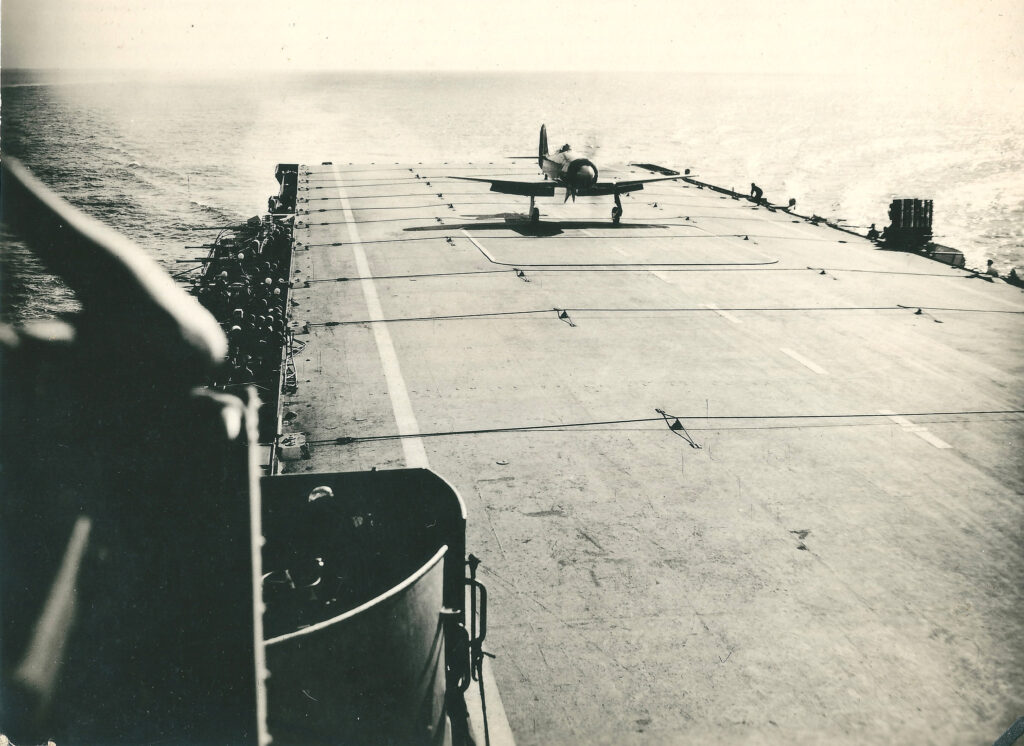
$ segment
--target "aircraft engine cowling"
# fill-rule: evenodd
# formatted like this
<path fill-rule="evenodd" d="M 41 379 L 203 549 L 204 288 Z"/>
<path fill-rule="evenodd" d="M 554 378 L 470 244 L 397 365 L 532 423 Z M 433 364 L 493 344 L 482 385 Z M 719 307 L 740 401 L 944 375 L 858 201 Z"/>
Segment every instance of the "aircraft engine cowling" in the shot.
<path fill-rule="evenodd" d="M 580 158 L 574 160 L 569 163 L 565 173 L 565 181 L 569 185 L 574 193 L 587 190 L 595 185 L 598 180 L 598 170 L 595 164 L 587 159 Z"/>

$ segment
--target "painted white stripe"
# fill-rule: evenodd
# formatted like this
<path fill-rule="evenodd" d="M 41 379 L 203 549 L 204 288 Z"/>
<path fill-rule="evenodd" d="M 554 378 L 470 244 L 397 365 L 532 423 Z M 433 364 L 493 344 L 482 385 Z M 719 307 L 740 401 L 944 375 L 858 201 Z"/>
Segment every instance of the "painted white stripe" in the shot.
<path fill-rule="evenodd" d="M 413 411 L 394 346 L 386 323 L 373 323 L 372 327 L 382 364 L 399 432 L 403 434 L 419 434 L 420 430 Z M 369 318 L 376 321 L 384 318 L 375 284 L 372 277 L 347 195 L 342 185 L 341 173 L 336 165 L 334 169 L 339 182 L 338 190 L 358 272 L 362 282 Z M 482 665 L 488 710 L 487 721 L 491 746 L 514 746 L 514 740 L 500 694 L 486 658 Z M 421 438 L 401 438 L 407 466 L 412 467 L 429 468 L 429 462 Z M 467 232 L 463 230 L 463 234 L 489 258 L 483 247 Z M 467 703 L 473 705 L 473 697 L 467 696 Z M 480 712 L 478 702 L 471 712 Z M 483 734 L 479 733 L 478 743 L 483 743 Z"/>
<path fill-rule="evenodd" d="M 387 323 L 372 323 L 371 327 L 374 335 L 396 421 L 398 432 L 404 436 L 417 436 L 420 432 Z M 334 169 L 339 183 L 338 190 L 358 274 L 360 278 L 368 313 L 368 318 L 373 321 L 382 321 L 384 317 L 377 290 L 371 274 L 348 197 L 342 184 L 341 173 L 336 165 Z M 411 468 L 428 468 L 429 464 L 422 440 L 417 437 L 402 437 L 401 441 L 407 466 Z"/>
<path fill-rule="evenodd" d="M 704 304 L 704 306 L 714 311 L 723 318 L 735 324 L 740 324 L 742 323 L 739 318 L 728 312 L 718 308 L 715 304 L 709 303 Z"/>
<path fill-rule="evenodd" d="M 913 433 L 934 447 L 940 449 L 951 449 L 952 446 L 931 433 L 925 426 L 914 423 L 905 417 L 896 415 L 891 411 L 893 410 L 880 410 L 881 414 L 887 415 L 890 420 L 897 424 L 906 432 Z"/>
<path fill-rule="evenodd" d="M 476 239 L 465 230 L 459 231 L 476 246 L 478 250 L 482 252 L 487 259 L 494 263 L 498 263 Z"/>
<path fill-rule="evenodd" d="M 914 423 L 902 416 L 897 416 L 890 410 L 881 410 L 881 413 L 886 415 L 894 422 L 904 428 L 909 428 L 914 426 Z"/>
<path fill-rule="evenodd" d="M 819 375 L 827 375 L 827 371 L 812 361 L 789 348 L 780 348 L 780 351 Z"/>
<path fill-rule="evenodd" d="M 931 433 L 921 425 L 910 431 L 933 446 L 939 449 L 951 449 L 952 446 Z"/>

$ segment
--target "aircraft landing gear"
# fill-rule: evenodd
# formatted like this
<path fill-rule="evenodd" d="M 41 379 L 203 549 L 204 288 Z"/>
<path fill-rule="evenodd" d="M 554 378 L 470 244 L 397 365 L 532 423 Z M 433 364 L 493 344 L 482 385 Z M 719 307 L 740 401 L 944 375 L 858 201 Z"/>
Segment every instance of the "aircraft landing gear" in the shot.
<path fill-rule="evenodd" d="M 535 200 L 534 196 L 530 196 L 530 221 L 535 224 L 539 222 L 540 215 L 539 208 L 535 207 Z"/>
<path fill-rule="evenodd" d="M 623 210 L 619 195 L 618 193 L 614 193 L 614 200 L 615 204 L 611 212 L 612 224 L 619 225 Z"/>

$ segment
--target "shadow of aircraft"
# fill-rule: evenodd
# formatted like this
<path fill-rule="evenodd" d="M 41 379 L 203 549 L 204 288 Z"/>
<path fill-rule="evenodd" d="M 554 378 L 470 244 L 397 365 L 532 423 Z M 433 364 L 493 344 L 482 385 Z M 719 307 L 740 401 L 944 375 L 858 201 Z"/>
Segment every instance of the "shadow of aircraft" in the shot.
<path fill-rule="evenodd" d="M 563 234 L 567 231 L 589 229 L 605 229 L 612 228 L 619 229 L 632 228 L 636 229 L 655 228 L 663 229 L 669 226 L 659 224 L 633 223 L 622 223 L 615 225 L 606 220 L 548 221 L 531 222 L 526 214 L 515 213 L 498 213 L 494 214 L 465 216 L 481 221 L 491 221 L 459 224 L 442 224 L 404 228 L 408 232 L 460 230 L 476 231 L 509 229 L 522 236 L 537 237 L 549 237 Z M 495 222 L 494 218 L 500 218 L 503 222 Z"/>

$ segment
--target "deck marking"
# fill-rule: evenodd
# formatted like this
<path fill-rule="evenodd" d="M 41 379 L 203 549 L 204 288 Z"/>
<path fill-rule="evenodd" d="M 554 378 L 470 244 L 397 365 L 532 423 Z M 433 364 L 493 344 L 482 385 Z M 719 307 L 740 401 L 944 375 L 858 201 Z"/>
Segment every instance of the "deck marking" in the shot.
<path fill-rule="evenodd" d="M 417 436 L 420 432 L 411 404 L 398 359 L 387 324 L 375 322 L 372 326 L 398 428 L 399 434 Z M 370 319 L 380 322 L 384 317 L 375 283 L 372 277 L 347 195 L 342 184 L 338 183 L 338 190 L 355 259 Z M 482 666 L 488 707 L 488 728 L 492 746 L 514 746 L 514 741 L 501 696 L 487 660 Z M 407 468 L 429 468 L 429 463 L 422 440 L 417 437 L 401 437 Z M 486 251 L 463 229 L 463 234 L 486 255 Z M 334 170 L 341 182 L 341 173 L 335 165 Z"/>
<path fill-rule="evenodd" d="M 716 304 L 710 303 L 705 303 L 704 306 L 714 311 L 723 318 L 735 324 L 740 324 L 742 323 L 740 319 L 729 312 L 718 308 Z"/>
<path fill-rule="evenodd" d="M 931 433 L 924 425 L 916 424 L 903 416 L 896 415 L 890 410 L 887 409 L 878 411 L 900 426 L 905 432 L 909 432 L 916 435 L 938 449 L 951 449 L 952 446 Z"/>
<path fill-rule="evenodd" d="M 382 366 L 399 434 L 406 436 L 418 436 L 420 431 L 411 403 L 398 358 L 387 324 L 374 322 L 372 329 Z M 335 165 L 334 170 L 339 179 L 338 189 L 351 245 L 362 287 L 369 317 L 373 321 L 383 321 L 384 316 L 377 291 L 361 241 L 350 203 L 341 181 L 340 171 Z M 428 468 L 429 464 L 422 440 L 417 437 L 402 437 L 401 441 L 407 468 Z"/>
<path fill-rule="evenodd" d="M 460 231 L 489 261 L 495 264 L 499 264 L 486 250 L 477 240 L 464 229 Z"/>
<path fill-rule="evenodd" d="M 785 354 L 803 365 L 812 371 L 820 375 L 827 375 L 827 371 L 812 361 L 789 348 L 778 348 Z"/>

